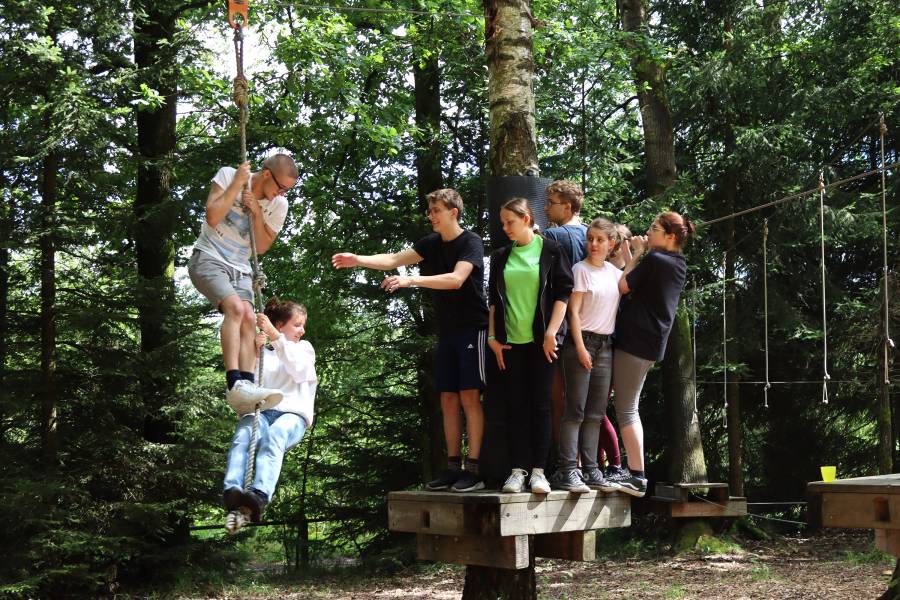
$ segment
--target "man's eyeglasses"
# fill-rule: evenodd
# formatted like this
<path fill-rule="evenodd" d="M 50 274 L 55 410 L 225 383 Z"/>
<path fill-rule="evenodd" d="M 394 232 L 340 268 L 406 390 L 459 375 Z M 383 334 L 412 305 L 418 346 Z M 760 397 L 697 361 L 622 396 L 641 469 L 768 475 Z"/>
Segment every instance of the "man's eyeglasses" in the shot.
<path fill-rule="evenodd" d="M 555 201 L 548 199 L 547 202 L 548 205 L 561 205 L 565 203 L 562 201 Z"/>
<path fill-rule="evenodd" d="M 444 208 L 434 207 L 433 207 L 428 209 L 424 213 L 426 217 L 428 217 L 434 214 L 435 215 L 448 210 Z"/>
<path fill-rule="evenodd" d="M 270 169 L 266 168 L 265 170 L 269 171 L 272 179 L 276 184 L 278 191 L 279 195 L 282 195 L 288 192 L 294 184 L 295 182 L 287 186 L 282 185 L 278 180 L 278 179 L 274 172 Z"/>

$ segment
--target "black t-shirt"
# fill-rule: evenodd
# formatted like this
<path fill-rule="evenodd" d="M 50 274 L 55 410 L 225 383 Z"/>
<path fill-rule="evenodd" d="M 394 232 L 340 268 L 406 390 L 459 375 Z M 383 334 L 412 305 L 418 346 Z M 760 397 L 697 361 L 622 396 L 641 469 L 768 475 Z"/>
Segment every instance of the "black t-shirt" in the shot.
<path fill-rule="evenodd" d="M 683 254 L 654 250 L 646 254 L 639 263 L 625 278 L 631 292 L 621 299 L 615 332 L 616 348 L 647 360 L 656 361 L 663 358 L 687 272 L 686 263 Z"/>
<path fill-rule="evenodd" d="M 413 249 L 424 259 L 420 264 L 421 275 L 439 275 L 453 272 L 457 262 L 464 261 L 472 264 L 473 268 L 468 278 L 458 290 L 429 290 L 433 296 L 440 332 L 448 332 L 460 329 L 485 329 L 488 324 L 488 309 L 484 291 L 484 253 L 482 240 L 478 235 L 468 230 L 464 231 L 452 241 L 444 242 L 438 233 L 429 234 L 414 244 Z"/>

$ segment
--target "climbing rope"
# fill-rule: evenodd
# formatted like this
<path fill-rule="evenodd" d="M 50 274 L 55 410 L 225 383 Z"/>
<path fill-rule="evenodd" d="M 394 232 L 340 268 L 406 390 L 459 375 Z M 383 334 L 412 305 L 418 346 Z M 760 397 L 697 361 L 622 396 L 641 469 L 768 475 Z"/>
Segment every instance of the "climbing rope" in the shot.
<path fill-rule="evenodd" d="M 826 306 L 826 290 L 825 249 L 824 226 L 824 199 L 825 195 L 824 172 L 820 170 L 819 177 L 819 187 L 820 201 L 819 205 L 820 227 L 820 251 L 821 283 L 822 307 L 823 347 L 823 376 L 822 403 L 827 405 L 829 401 L 828 388 L 828 382 L 830 378 L 828 371 L 827 317 Z"/>
<path fill-rule="evenodd" d="M 885 135 L 887 131 L 883 113 L 880 116 L 880 138 L 881 182 L 883 232 L 883 279 L 884 301 L 884 342 L 883 346 L 884 352 L 884 384 L 890 385 L 890 359 L 891 351 L 895 345 L 890 335 L 889 284 L 889 272 L 887 243 L 886 188 L 885 141 Z"/>
<path fill-rule="evenodd" d="M 692 368 L 692 373 L 694 413 L 696 414 L 697 410 L 697 359 L 697 345 L 696 340 L 697 318 L 697 311 L 696 307 L 697 293 L 696 274 L 692 278 L 692 286 L 693 290 L 692 297 L 692 351 L 693 355 Z"/>
<path fill-rule="evenodd" d="M 768 393 L 771 386 L 769 374 L 769 360 L 768 307 L 767 274 L 767 249 L 768 227 L 768 219 L 765 218 L 763 228 L 763 245 L 762 249 L 763 257 L 763 279 L 764 301 L 764 333 L 765 355 L 765 378 L 766 382 L 764 388 L 764 407 L 768 409 Z"/>
<path fill-rule="evenodd" d="M 727 373 L 728 369 L 727 354 L 727 330 L 726 307 L 727 285 L 727 251 L 723 255 L 722 267 L 723 271 L 722 288 L 722 320 L 723 342 L 723 396 L 724 400 L 723 413 L 723 427 L 727 428 L 728 424 L 727 416 L 728 408 L 728 395 L 727 391 L 728 381 Z"/>
<path fill-rule="evenodd" d="M 247 161 L 247 150 L 246 131 L 249 118 L 249 84 L 243 71 L 244 44 L 243 28 L 248 22 L 248 0 L 228 0 L 228 21 L 234 32 L 233 37 L 236 61 L 236 74 L 233 84 L 233 99 L 239 110 L 240 164 Z M 262 290 L 265 284 L 265 277 L 260 268 L 255 236 L 253 215 L 244 207 L 250 220 L 249 236 L 251 251 L 251 262 L 255 309 L 257 313 L 262 312 L 264 304 Z M 244 489 L 249 489 L 253 482 L 260 416 L 260 405 L 257 404 L 254 411 L 254 418 L 248 450 L 247 468 L 245 472 Z M 257 368 L 257 384 L 262 386 L 262 379 L 265 353 L 262 349 L 259 353 Z M 251 191 L 250 180 L 244 190 Z"/>

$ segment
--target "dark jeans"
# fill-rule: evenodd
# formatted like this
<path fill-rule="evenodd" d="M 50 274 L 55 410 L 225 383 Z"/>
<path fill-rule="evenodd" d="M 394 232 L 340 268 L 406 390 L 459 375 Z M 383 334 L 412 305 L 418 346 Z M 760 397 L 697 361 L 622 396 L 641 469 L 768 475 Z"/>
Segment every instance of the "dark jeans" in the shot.
<path fill-rule="evenodd" d="M 563 351 L 564 367 L 566 386 L 566 403 L 560 431 L 559 454 L 559 465 L 561 469 L 568 470 L 577 468 L 579 449 L 582 459 L 582 466 L 586 469 L 597 468 L 598 447 L 602 428 L 606 415 L 612 371 L 612 341 L 609 335 L 600 335 L 589 332 L 581 332 L 585 347 L 592 359 L 592 370 L 585 369 L 579 361 L 576 347 L 571 337 L 567 338 Z"/>
<path fill-rule="evenodd" d="M 511 466 L 529 471 L 535 467 L 544 469 L 550 447 L 551 433 L 551 393 L 554 365 L 546 360 L 540 343 L 511 344 L 512 348 L 504 351 L 505 371 L 500 371 L 501 397 L 505 400 L 509 421 L 508 438 Z"/>

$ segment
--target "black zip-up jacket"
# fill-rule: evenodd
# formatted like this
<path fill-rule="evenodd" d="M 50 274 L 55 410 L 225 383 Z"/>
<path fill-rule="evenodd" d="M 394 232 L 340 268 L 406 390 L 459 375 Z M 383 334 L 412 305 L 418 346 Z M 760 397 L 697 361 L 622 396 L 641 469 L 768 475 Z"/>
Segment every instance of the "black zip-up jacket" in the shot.
<path fill-rule="evenodd" d="M 539 295 L 533 325 L 533 333 L 535 342 L 541 345 L 551 317 L 554 303 L 558 300 L 567 303 L 574 285 L 572 271 L 559 245 L 551 239 L 544 238 L 539 263 Z M 513 246 L 512 243 L 492 252 L 490 260 L 489 287 L 489 302 L 494 308 L 494 335 L 499 343 L 508 343 L 505 325 L 505 309 L 507 301 L 505 280 L 503 273 Z"/>

